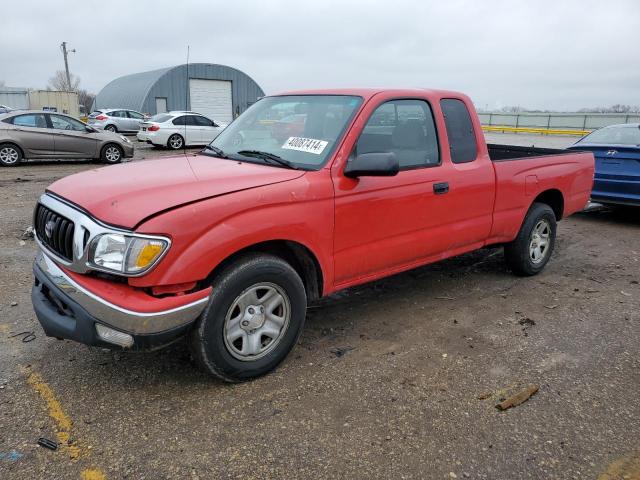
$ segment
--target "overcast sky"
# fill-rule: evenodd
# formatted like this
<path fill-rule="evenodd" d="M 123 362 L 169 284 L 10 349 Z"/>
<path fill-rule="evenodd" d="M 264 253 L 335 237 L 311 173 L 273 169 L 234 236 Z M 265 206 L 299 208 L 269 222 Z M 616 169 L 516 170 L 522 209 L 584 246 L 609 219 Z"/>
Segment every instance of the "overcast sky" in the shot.
<path fill-rule="evenodd" d="M 2 25 L 0 29 L 0 78 L 9 86 L 44 88 L 54 71 L 64 67 L 59 45 L 63 40 L 78 51 L 70 55 L 70 70 L 81 77 L 81 86 L 95 93 L 115 77 L 185 63 L 187 45 L 191 45 L 191 62 L 220 63 L 238 68 L 256 80 L 268 94 L 290 89 L 357 86 L 378 87 L 427 87 L 460 90 L 470 95 L 478 107 L 498 108 L 509 105 L 562 110 L 619 103 L 640 105 L 640 0 L 509 0 L 469 0 L 357 2 L 325 0 L 309 1 L 190 1 L 186 0 L 120 1 L 2 1 Z"/>

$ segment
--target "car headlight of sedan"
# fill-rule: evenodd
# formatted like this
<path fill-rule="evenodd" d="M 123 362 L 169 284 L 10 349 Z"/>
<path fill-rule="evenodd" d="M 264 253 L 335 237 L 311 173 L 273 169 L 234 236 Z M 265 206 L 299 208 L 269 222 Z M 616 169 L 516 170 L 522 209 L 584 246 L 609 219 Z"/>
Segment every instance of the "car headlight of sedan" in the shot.
<path fill-rule="evenodd" d="M 146 237 L 117 233 L 105 233 L 94 238 L 89 249 L 89 264 L 97 269 L 125 275 L 140 275 L 155 265 L 168 249 L 170 245 L 170 239 L 161 237 Z"/>

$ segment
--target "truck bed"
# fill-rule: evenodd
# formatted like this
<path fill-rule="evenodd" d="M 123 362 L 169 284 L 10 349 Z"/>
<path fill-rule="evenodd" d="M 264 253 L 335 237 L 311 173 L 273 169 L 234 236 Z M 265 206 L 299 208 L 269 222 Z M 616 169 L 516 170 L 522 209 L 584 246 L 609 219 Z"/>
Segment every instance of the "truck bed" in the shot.
<path fill-rule="evenodd" d="M 489 154 L 491 161 L 500 161 L 522 159 L 531 157 L 568 154 L 573 152 L 571 150 L 534 147 L 530 147 L 498 144 L 487 144 Z"/>

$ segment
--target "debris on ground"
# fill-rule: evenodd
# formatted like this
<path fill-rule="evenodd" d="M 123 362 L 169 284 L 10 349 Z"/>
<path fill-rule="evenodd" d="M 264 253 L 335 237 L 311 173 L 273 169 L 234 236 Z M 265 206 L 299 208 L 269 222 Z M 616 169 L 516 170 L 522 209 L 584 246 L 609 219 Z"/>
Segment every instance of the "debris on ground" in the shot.
<path fill-rule="evenodd" d="M 23 454 L 15 450 L 12 450 L 8 452 L 0 452 L 0 461 L 6 461 L 13 462 L 17 461 L 24 456 Z"/>
<path fill-rule="evenodd" d="M 511 396 L 500 403 L 496 405 L 496 408 L 503 411 L 513 407 L 515 407 L 525 402 L 539 390 L 539 385 L 535 384 L 531 384 L 516 394 Z"/>
<path fill-rule="evenodd" d="M 537 323 L 535 321 L 527 317 L 524 318 L 518 321 L 518 323 L 523 326 L 528 327 L 533 326 Z"/>
<path fill-rule="evenodd" d="M 24 240 L 28 239 L 32 239 L 34 236 L 34 230 L 32 226 L 30 226 L 25 229 L 26 230 L 22 233 L 21 238 Z"/>
<path fill-rule="evenodd" d="M 341 357 L 345 355 L 347 353 L 352 350 L 354 350 L 354 347 L 348 346 L 344 346 L 346 347 L 334 347 L 330 349 L 330 352 L 334 354 L 337 357 Z"/>
<path fill-rule="evenodd" d="M 14 301 L 10 303 L 10 306 L 13 307 L 17 306 L 18 304 L 19 303 Z"/>
<path fill-rule="evenodd" d="M 548 309 L 554 309 L 558 307 L 557 303 L 552 305 L 545 305 L 544 307 Z"/>
<path fill-rule="evenodd" d="M 58 446 L 57 442 L 55 442 L 51 440 L 44 437 L 40 437 L 38 440 L 37 444 L 43 447 L 54 451 L 57 450 Z"/>

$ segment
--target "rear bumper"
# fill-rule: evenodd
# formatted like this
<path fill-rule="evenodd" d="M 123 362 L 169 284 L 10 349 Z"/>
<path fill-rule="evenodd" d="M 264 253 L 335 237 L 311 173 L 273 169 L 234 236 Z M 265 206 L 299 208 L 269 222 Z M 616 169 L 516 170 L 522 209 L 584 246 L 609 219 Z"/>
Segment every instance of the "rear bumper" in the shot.
<path fill-rule="evenodd" d="M 599 178 L 596 173 L 593 190 L 591 194 L 591 199 L 596 202 L 603 203 L 640 206 L 640 181 L 628 180 L 606 179 Z"/>
<path fill-rule="evenodd" d="M 133 344 L 130 348 L 136 350 L 142 350 L 158 348 L 170 343 L 183 335 L 200 315 L 207 305 L 208 297 L 172 309 L 148 312 L 136 312 L 108 302 L 87 290 L 76 282 L 44 254 L 40 252 L 34 263 L 34 271 L 35 281 L 32 290 L 32 303 L 38 319 L 48 336 L 73 340 L 86 344 L 114 348 L 118 347 L 101 339 L 96 332 L 96 323 L 132 336 Z"/>

